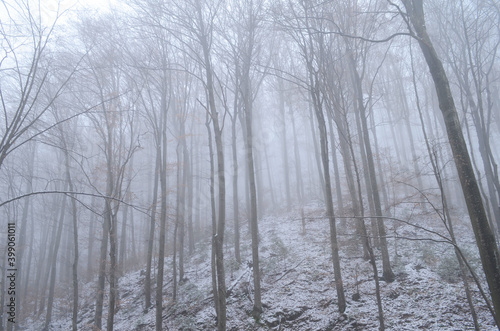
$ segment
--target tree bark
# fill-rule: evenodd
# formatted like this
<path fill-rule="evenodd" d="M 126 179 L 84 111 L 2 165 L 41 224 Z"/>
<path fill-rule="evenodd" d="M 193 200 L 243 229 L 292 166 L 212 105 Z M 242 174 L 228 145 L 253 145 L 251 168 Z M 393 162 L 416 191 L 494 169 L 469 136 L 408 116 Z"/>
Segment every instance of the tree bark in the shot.
<path fill-rule="evenodd" d="M 377 218 L 377 228 L 380 240 L 380 244 L 383 266 L 383 277 L 386 282 L 392 282 L 395 277 L 390 264 L 390 260 L 388 251 L 385 226 L 382 218 L 379 217 L 384 216 L 382 212 L 380 198 L 374 164 L 368 129 L 366 111 L 364 104 L 361 83 L 361 79 L 356 69 L 353 57 L 351 56 L 349 62 L 355 90 L 355 94 L 357 99 L 357 105 L 362 126 L 363 134 L 363 143 L 365 147 L 370 181 L 371 188 L 375 210 Z"/>
<path fill-rule="evenodd" d="M 294 141 L 294 150 L 295 166 L 296 182 L 297 200 L 302 206 L 304 202 L 303 199 L 305 195 L 304 192 L 301 165 L 301 160 L 298 143 L 297 137 L 297 133 L 295 123 L 295 114 L 291 113 L 292 130 Z"/>
<path fill-rule="evenodd" d="M 314 107 L 318 124 L 320 136 L 320 146 L 324 177 L 324 183 L 325 201 L 330 230 L 330 240 L 334 270 L 336 288 L 339 312 L 343 313 L 346 308 L 346 304 L 341 272 L 339 250 L 337 239 L 336 221 L 333 206 L 333 199 L 329 168 L 328 145 L 327 131 L 323 111 L 320 106 L 319 100 L 317 100 L 318 96 L 313 96 Z M 310 94 L 314 95 L 314 91 Z"/>
<path fill-rule="evenodd" d="M 211 60 L 211 45 L 209 41 L 209 33 L 210 27 L 205 26 L 205 22 L 203 18 L 202 6 L 200 2 L 196 0 L 196 10 L 198 29 L 199 27 L 198 36 L 203 54 L 203 66 L 204 64 L 206 90 L 208 98 L 208 110 L 211 117 L 217 157 L 218 198 L 217 232 L 215 240 L 216 244 L 216 251 L 217 289 L 217 304 L 218 308 L 217 329 L 220 331 L 226 330 L 226 291 L 224 262 L 224 249 L 223 249 L 225 226 L 226 198 L 224 160 L 224 148 L 222 140 L 222 131 L 219 122 L 219 115 L 217 110 L 215 98 L 214 76 Z"/>
<path fill-rule="evenodd" d="M 253 315 L 257 320 L 262 312 L 262 306 L 260 276 L 258 228 L 257 199 L 253 151 L 252 120 L 252 102 L 250 79 L 248 76 L 243 76 L 243 94 L 246 135 L 245 144 L 246 142 L 246 159 L 248 170 L 248 177 L 250 192 L 250 224 L 252 244 L 252 258 L 253 268 L 254 290 L 254 296 Z"/>
<path fill-rule="evenodd" d="M 157 207 L 159 175 L 161 167 L 161 136 L 157 138 L 155 169 L 153 193 L 149 230 L 148 241 L 147 255 L 146 260 L 145 283 L 144 287 L 145 295 L 145 311 L 148 311 L 151 306 L 151 271 L 152 263 L 154 238 L 156 223 L 156 211 Z"/>
<path fill-rule="evenodd" d="M 236 261 L 241 265 L 240 242 L 240 231 L 239 218 L 238 179 L 238 167 L 236 126 L 238 114 L 238 99 L 235 95 L 234 106 L 234 112 L 232 116 L 232 150 L 233 172 L 233 207 L 234 229 L 234 252 Z"/>
<path fill-rule="evenodd" d="M 159 240 L 158 245 L 158 266 L 157 283 L 155 301 L 156 310 L 155 321 L 155 325 L 156 331 L 163 331 L 163 291 L 164 275 L 166 231 L 167 215 L 167 197 L 168 191 L 166 179 L 167 157 L 167 110 L 168 112 L 166 96 L 167 90 L 164 79 L 162 84 L 160 125 L 161 145 L 160 176 L 160 188 L 161 196 Z M 162 75 L 166 76 L 165 71 Z"/>
<path fill-rule="evenodd" d="M 214 299 L 217 321 L 220 315 L 219 310 L 219 305 L 217 285 L 216 251 L 217 241 L 216 243 L 217 233 L 217 215 L 215 197 L 215 168 L 214 161 L 213 142 L 211 129 L 210 128 L 209 115 L 207 112 L 207 117 L 206 126 L 208 134 L 209 157 L 210 161 L 210 180 L 209 184 L 210 188 L 211 223 L 212 227 L 211 246 L 211 269 L 212 291 Z"/>
<path fill-rule="evenodd" d="M 50 278 L 48 298 L 46 317 L 44 326 L 43 330 L 48 331 L 50 327 L 52 316 L 52 312 L 54 297 L 55 283 L 56 279 L 57 261 L 57 257 L 59 250 L 61 239 L 62 230 L 64 222 L 66 206 L 66 195 L 64 195 L 62 199 L 61 206 L 57 228 L 57 232 L 54 238 L 54 246 L 51 255 Z"/>
<path fill-rule="evenodd" d="M 287 210 L 290 211 L 291 209 L 291 202 L 290 183 L 289 170 L 288 153 L 286 123 L 285 99 L 284 96 L 283 79 L 279 78 L 278 77 L 279 99 L 279 107 L 280 113 L 282 117 L 282 141 L 283 163 L 283 171 L 285 183 L 285 190 L 286 196 Z"/>
<path fill-rule="evenodd" d="M 405 6 L 413 27 L 416 33 L 419 44 L 434 82 L 449 141 L 460 180 L 477 245 L 479 250 L 483 268 L 489 287 L 495 312 L 495 321 L 500 327 L 500 256 L 493 232 L 490 228 L 473 169 L 459 121 L 448 79 L 442 63 L 435 50 L 426 29 L 423 5 L 423 0 L 402 0 Z"/>
<path fill-rule="evenodd" d="M 94 324 L 96 329 L 100 330 L 102 326 L 102 321 L 103 307 L 105 287 L 106 271 L 107 250 L 108 244 L 110 221 L 108 218 L 110 212 L 106 206 L 103 222 L 103 228 L 99 262 L 98 282 L 97 287 L 97 293 L 95 313 Z M 107 202 L 104 203 L 107 205 Z"/>

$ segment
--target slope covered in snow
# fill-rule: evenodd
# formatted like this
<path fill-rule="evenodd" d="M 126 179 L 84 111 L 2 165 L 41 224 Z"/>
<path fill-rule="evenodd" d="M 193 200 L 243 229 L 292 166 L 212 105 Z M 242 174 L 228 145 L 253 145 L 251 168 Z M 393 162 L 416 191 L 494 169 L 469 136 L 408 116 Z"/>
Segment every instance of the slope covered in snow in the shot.
<path fill-rule="evenodd" d="M 264 310 L 260 320 L 256 321 L 251 314 L 253 305 L 250 239 L 248 227 L 242 227 L 242 257 L 245 262 L 238 266 L 233 257 L 231 244 L 226 245 L 225 260 L 228 293 L 227 302 L 227 330 L 377 330 L 379 325 L 372 266 L 363 257 L 361 246 L 356 238 L 353 219 L 338 220 L 342 273 L 347 301 L 347 311 L 341 315 L 337 310 L 335 287 L 329 240 L 328 222 L 319 206 L 311 205 L 305 210 L 306 218 L 304 224 L 298 212 L 269 217 L 260 220 L 260 245 L 262 277 L 262 291 Z M 474 328 L 462 283 L 458 275 L 457 264 L 450 245 L 428 240 L 436 238 L 408 224 L 395 221 L 387 221 L 390 254 L 396 279 L 393 283 L 380 282 L 386 330 L 469 330 Z M 211 295 L 210 254 L 209 241 L 198 244 L 196 252 L 186 263 L 186 277 L 178 289 L 178 300 L 172 303 L 171 256 L 167 258 L 164 294 L 164 330 L 215 330 L 215 312 Z M 120 279 L 120 297 L 119 308 L 115 318 L 115 331 L 141 330 L 154 330 L 154 308 L 144 313 L 144 272 L 140 270 L 128 274 Z M 90 330 L 94 313 L 94 282 L 83 285 L 78 325 L 80 330 Z M 482 330 L 495 330 L 494 322 L 471 278 L 470 282 Z M 52 330 L 69 330 L 71 326 L 71 306 L 58 299 Z M 461 240 L 472 265 L 480 272 L 472 237 L 465 222 L 457 222 L 457 233 L 462 233 Z M 444 228 L 431 216 L 406 216 L 408 221 L 444 234 Z M 28 330 L 40 330 L 41 324 L 32 320 Z M 375 249 L 378 259 L 380 252 Z"/>

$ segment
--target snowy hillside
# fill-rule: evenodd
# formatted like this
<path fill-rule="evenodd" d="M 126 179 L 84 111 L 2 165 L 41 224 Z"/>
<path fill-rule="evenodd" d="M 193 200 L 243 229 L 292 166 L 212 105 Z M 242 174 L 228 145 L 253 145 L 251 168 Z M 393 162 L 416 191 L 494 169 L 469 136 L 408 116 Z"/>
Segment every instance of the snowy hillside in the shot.
<path fill-rule="evenodd" d="M 339 228 L 342 272 L 348 305 L 345 314 L 338 314 L 327 220 L 322 218 L 323 211 L 315 205 L 306 209 L 305 234 L 299 212 L 265 218 L 260 221 L 262 284 L 264 311 L 259 322 L 252 317 L 252 287 L 250 262 L 237 266 L 229 246 L 225 252 L 228 295 L 227 300 L 228 330 L 378 330 L 375 290 L 371 265 L 362 258 L 361 246 L 353 236 L 354 228 L 350 219 L 345 228 Z M 391 256 L 394 260 L 395 281 L 391 283 L 380 281 L 386 330 L 473 330 L 473 324 L 451 247 L 420 238 L 437 239 L 410 225 L 387 222 Z M 206 242 L 197 247 L 196 253 L 188 260 L 185 280 L 180 284 L 178 302 L 171 302 L 171 257 L 167 258 L 164 294 L 164 330 L 215 330 L 215 312 L 211 294 L 210 245 Z M 154 330 L 154 308 L 144 314 L 143 271 L 138 270 L 121 278 L 119 287 L 120 299 L 115 325 L 116 331 Z M 78 325 L 79 330 L 91 330 L 94 313 L 94 282 L 84 285 Z M 495 330 L 494 322 L 471 279 L 471 285 L 482 330 Z M 71 326 L 71 311 L 69 303 L 66 310 L 55 311 L 53 330 L 69 330 Z M 409 221 L 442 233 L 444 229 L 429 216 L 412 216 Z M 251 262 L 249 230 L 245 228 L 243 234 L 242 257 Z M 458 222 L 457 226 L 462 233 L 471 233 L 464 222 Z M 471 236 L 460 240 L 465 248 L 472 247 Z M 39 330 L 43 324 L 33 323 L 27 330 Z M 471 263 L 474 264 L 474 251 L 470 249 Z M 55 307 L 65 307 L 59 301 Z"/>

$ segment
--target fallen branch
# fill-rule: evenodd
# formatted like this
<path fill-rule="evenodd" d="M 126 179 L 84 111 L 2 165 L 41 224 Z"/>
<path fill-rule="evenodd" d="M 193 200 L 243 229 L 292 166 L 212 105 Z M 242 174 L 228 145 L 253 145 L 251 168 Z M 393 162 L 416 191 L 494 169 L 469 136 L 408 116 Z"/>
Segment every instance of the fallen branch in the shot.
<path fill-rule="evenodd" d="M 305 258 L 300 261 L 293 267 L 284 272 L 280 277 L 273 282 L 274 283 L 275 283 L 280 280 L 286 275 L 292 271 L 294 271 L 305 259 Z"/>
<path fill-rule="evenodd" d="M 239 277 L 235 280 L 227 290 L 226 293 L 226 297 L 229 297 L 233 289 L 239 282 L 243 277 L 246 274 L 251 270 L 249 268 L 245 268 L 247 269 L 241 273 Z"/>

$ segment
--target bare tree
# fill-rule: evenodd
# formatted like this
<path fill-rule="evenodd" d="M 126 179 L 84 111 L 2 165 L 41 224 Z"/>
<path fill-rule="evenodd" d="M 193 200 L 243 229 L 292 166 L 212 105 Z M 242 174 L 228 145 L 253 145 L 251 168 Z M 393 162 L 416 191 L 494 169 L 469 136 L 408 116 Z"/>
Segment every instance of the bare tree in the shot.
<path fill-rule="evenodd" d="M 216 169 L 218 188 L 217 193 L 218 203 L 216 232 L 214 236 L 214 240 L 217 292 L 217 296 L 214 295 L 217 314 L 217 330 L 224 330 L 226 326 L 226 292 L 224 262 L 224 237 L 226 217 L 226 195 L 224 149 L 222 135 L 224 120 L 220 115 L 217 102 L 216 83 L 217 78 L 212 57 L 214 46 L 214 33 L 222 4 L 222 1 L 193 0 L 184 2 L 175 2 L 169 11 L 169 15 L 175 19 L 176 27 L 180 33 L 176 35 L 179 46 L 189 58 L 194 60 L 201 70 L 200 74 L 195 74 L 204 86 L 206 99 L 204 106 L 210 117 L 214 136 L 217 168 Z"/>
<path fill-rule="evenodd" d="M 33 7 L 30 1 L 18 0 L 13 2 L 1 1 L 1 7 L 7 19 L 0 22 L 1 46 L 5 53 L 0 60 L 0 70 L 2 74 L 0 80 L 0 96 L 2 107 L 2 119 L 3 125 L 0 132 L 0 167 L 2 166 L 7 156 L 24 144 L 54 127 L 59 123 L 48 123 L 41 120 L 45 114 L 64 91 L 75 70 L 77 63 L 66 67 L 51 64 L 49 52 L 52 46 L 53 35 L 59 19 L 64 13 L 58 12 L 48 26 L 42 23 L 40 8 Z M 63 74 L 64 79 L 53 82 L 52 77 L 56 74 Z M 47 90 L 47 85 L 51 85 L 49 95 L 44 94 L 42 90 Z"/>
<path fill-rule="evenodd" d="M 96 21 L 86 21 L 86 31 L 81 38 L 90 45 L 87 46 L 100 45 L 93 48 L 92 53 L 87 60 L 88 66 L 86 78 L 94 88 L 88 96 L 97 99 L 100 104 L 100 112 L 91 114 L 89 118 L 94 125 L 97 134 L 101 141 L 101 148 L 104 158 L 104 164 L 106 183 L 104 190 L 105 201 L 103 227 L 103 239 L 100 253 L 98 291 L 95 322 L 96 327 L 101 328 L 102 310 L 105 287 L 107 245 L 109 244 L 110 267 L 109 272 L 110 291 L 108 308 L 107 331 L 113 330 L 114 316 L 118 298 L 117 247 L 118 240 L 117 215 L 123 195 L 123 183 L 128 163 L 137 146 L 135 129 L 133 125 L 134 114 L 131 110 L 133 107 L 130 101 L 120 92 L 128 88 L 126 79 L 119 67 L 120 58 L 113 47 L 113 32 L 117 28 L 114 21 L 108 21 L 108 25 L 104 23 L 105 18 L 101 18 Z"/>
<path fill-rule="evenodd" d="M 254 287 L 253 313 L 255 318 L 259 318 L 262 311 L 260 263 L 259 265 L 258 215 L 258 207 L 256 183 L 256 150 L 253 132 L 254 101 L 263 78 L 262 74 L 257 74 L 254 67 L 261 61 L 259 52 L 262 38 L 261 30 L 264 7 L 263 1 L 242 1 L 236 3 L 231 12 L 226 14 L 238 19 L 238 23 L 234 22 L 236 41 L 233 41 L 236 62 L 235 67 L 242 71 L 238 80 L 239 84 L 236 87 L 236 93 L 240 96 L 242 104 L 241 115 L 244 137 L 247 172 L 247 179 L 249 184 L 250 206 L 250 224 L 252 243 L 252 260 Z M 264 208 L 261 204 L 259 208 Z"/>
<path fill-rule="evenodd" d="M 326 211 L 326 215 L 329 221 L 330 235 L 330 240 L 334 269 L 338 306 L 339 312 L 344 312 L 346 308 L 346 304 L 340 264 L 339 249 L 337 239 L 336 219 L 334 214 L 332 188 L 330 177 L 329 162 L 328 139 L 326 123 L 324 111 L 324 97 L 321 86 L 320 69 L 322 58 L 324 55 L 324 36 L 321 34 L 312 34 L 315 29 L 322 29 L 321 24 L 321 20 L 315 20 L 314 5 L 304 2 L 288 6 L 291 13 L 290 21 L 296 24 L 290 24 L 289 30 L 298 45 L 306 67 L 308 88 L 319 130 L 321 163 L 324 179 L 324 187 Z"/>
<path fill-rule="evenodd" d="M 407 12 L 402 14 L 412 35 L 417 39 L 432 76 L 446 128 L 449 141 L 457 169 L 471 222 L 473 228 L 483 267 L 489 287 L 495 311 L 495 320 L 500 326 L 500 254 L 498 250 L 493 232 L 490 227 L 470 158 L 465 140 L 462 132 L 448 78 L 442 63 L 435 50 L 425 24 L 423 0 L 402 0 Z"/>
<path fill-rule="evenodd" d="M 476 166 L 480 186 L 480 173 L 484 173 L 487 191 L 487 195 L 483 195 L 487 204 L 486 210 L 490 215 L 490 220 L 496 220 L 497 231 L 500 231 L 500 210 L 499 206 L 500 192 L 500 184 L 498 174 L 498 166 L 491 145 L 492 121 L 494 105 L 491 101 L 491 92 L 495 79 L 495 69 L 498 65 L 497 60 L 498 49 L 500 45 L 500 37 L 496 32 L 500 18 L 500 13 L 491 1 L 483 1 L 476 3 L 469 3 L 461 0 L 436 9 L 439 24 L 445 21 L 452 23 L 453 28 L 441 30 L 442 49 L 443 55 L 447 60 L 465 100 L 461 102 L 464 114 L 464 119 L 470 118 L 476 133 L 482 165 L 482 171 Z M 472 160 L 474 165 L 478 164 Z"/>

